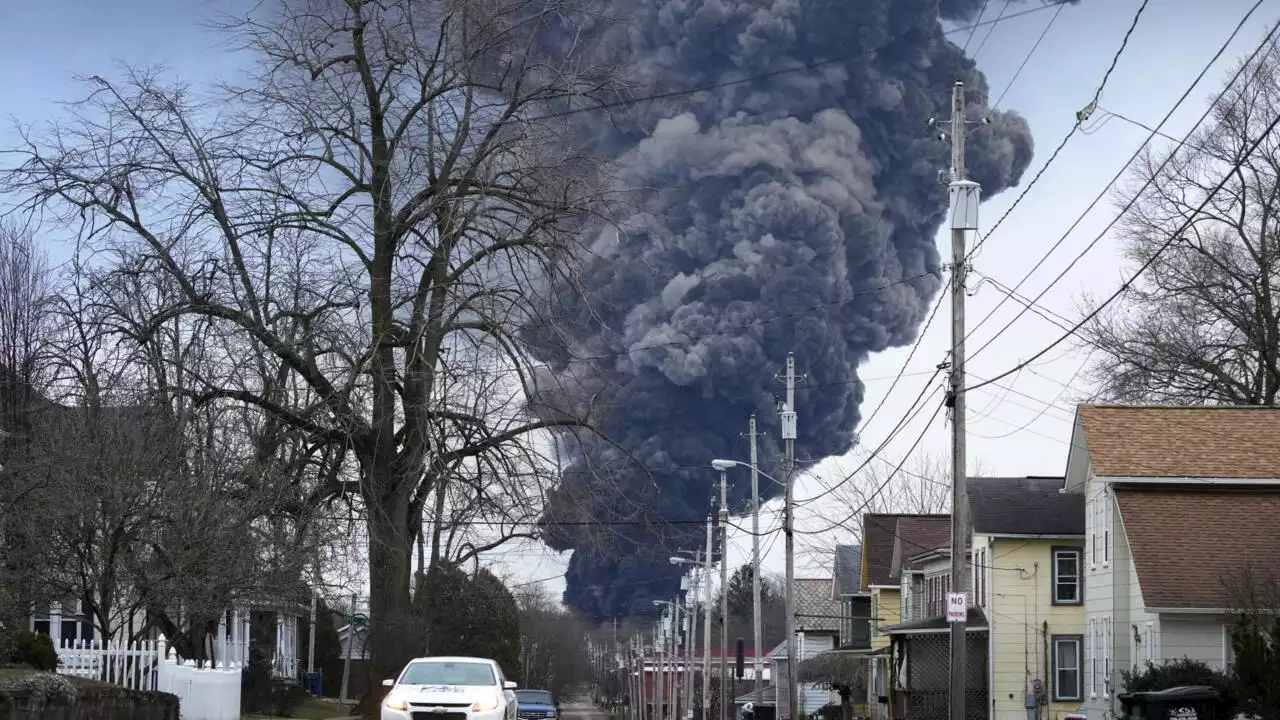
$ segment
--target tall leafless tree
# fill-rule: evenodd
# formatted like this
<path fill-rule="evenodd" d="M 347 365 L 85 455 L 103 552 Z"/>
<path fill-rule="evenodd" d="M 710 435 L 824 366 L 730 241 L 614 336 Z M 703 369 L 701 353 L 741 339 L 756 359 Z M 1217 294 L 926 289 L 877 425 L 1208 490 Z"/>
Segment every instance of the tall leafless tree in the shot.
<path fill-rule="evenodd" d="M 530 364 L 515 328 L 541 313 L 537 287 L 562 275 L 580 223 L 602 199 L 602 166 L 568 140 L 567 123 L 552 112 L 609 84 L 611 74 L 591 64 L 585 46 L 542 59 L 533 50 L 546 32 L 574 38 L 574 26 L 599 20 L 578 0 L 463 0 L 447 3 L 388 0 L 280 0 L 224 25 L 259 60 L 252 82 L 205 96 L 137 70 L 114 82 L 91 77 L 92 92 L 67 123 L 27 138 L 27 159 L 8 183 L 37 207 L 85 225 L 84 243 L 114 253 L 117 275 L 162 277 L 179 295 L 151 312 L 139 342 L 178 321 L 208 323 L 223 362 L 183 368 L 173 356 L 164 362 L 186 378 L 174 388 L 197 406 L 229 402 L 252 408 L 264 423 L 291 429 L 328 462 L 314 498 L 356 497 L 365 515 L 369 540 L 371 645 L 375 668 L 386 673 L 415 652 L 409 631 L 411 549 L 428 499 L 439 483 L 465 465 L 472 474 L 502 475 L 513 456 L 532 463 L 539 430 L 588 423 L 582 413 L 535 421 L 523 412 L 467 412 L 439 403 L 438 385 L 448 372 L 447 349 L 477 351 L 531 397 Z"/>
<path fill-rule="evenodd" d="M 1137 200 L 1119 226 L 1125 257 L 1137 266 L 1152 261 L 1139 280 L 1130 286 L 1121 304 L 1103 312 L 1082 330 L 1086 343 L 1097 348 L 1090 373 L 1107 398 L 1125 402 L 1274 404 L 1280 391 L 1280 184 L 1280 136 L 1269 134 L 1251 155 L 1246 151 L 1280 110 L 1280 49 L 1273 43 L 1248 64 L 1211 111 L 1208 122 L 1185 143 L 1163 152 L 1147 149 L 1120 201 Z M 1202 211 L 1198 207 L 1224 177 L 1225 185 Z M 1185 222 L 1187 229 L 1167 244 Z"/>
<path fill-rule="evenodd" d="M 52 292 L 47 261 L 33 233 L 15 224 L 0 222 L 0 558 L 0 623 L 15 612 L 19 614 L 28 602 L 42 599 L 32 572 L 43 566 L 46 547 L 30 533 L 29 523 L 40 493 L 47 488 L 48 478 L 21 466 L 37 433 L 34 420 L 43 402 L 43 392 L 48 379 L 45 351 L 51 333 L 50 302 Z"/>

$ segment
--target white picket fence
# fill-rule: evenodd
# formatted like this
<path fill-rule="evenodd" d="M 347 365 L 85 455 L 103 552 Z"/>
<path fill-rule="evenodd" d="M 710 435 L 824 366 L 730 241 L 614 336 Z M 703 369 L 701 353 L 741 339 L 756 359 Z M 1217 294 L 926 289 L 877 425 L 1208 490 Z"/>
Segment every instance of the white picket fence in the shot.
<path fill-rule="evenodd" d="M 180 701 L 182 720 L 238 720 L 240 714 L 241 665 L 233 661 L 206 667 L 197 667 L 195 661 L 180 661 L 162 636 L 157 642 L 141 642 L 128 646 L 90 641 L 62 642 L 58 650 L 58 673 L 98 680 L 133 689 L 173 693 Z"/>

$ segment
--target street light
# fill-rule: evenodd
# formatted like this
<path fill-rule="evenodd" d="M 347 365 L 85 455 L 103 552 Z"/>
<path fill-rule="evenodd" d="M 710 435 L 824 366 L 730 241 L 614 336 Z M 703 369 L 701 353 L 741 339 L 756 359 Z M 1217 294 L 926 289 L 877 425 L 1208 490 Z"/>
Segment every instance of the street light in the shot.
<path fill-rule="evenodd" d="M 685 664 L 686 677 L 684 699 L 686 709 L 691 715 L 694 707 L 694 687 L 696 679 L 695 659 L 697 655 L 697 643 L 698 621 L 697 606 L 700 601 L 703 587 L 709 587 L 709 557 L 703 562 L 681 557 L 674 556 L 669 558 L 670 563 L 677 566 L 690 565 L 701 568 L 703 572 L 700 579 L 695 578 L 690 596 L 686 601 L 686 616 L 685 628 L 688 633 L 688 640 Z M 704 677 L 708 670 L 709 649 L 704 642 L 703 654 L 704 658 Z M 701 557 L 701 551 L 697 551 L 697 557 Z M 703 706 L 705 710 L 706 703 L 704 695 Z"/>
<path fill-rule="evenodd" d="M 757 465 L 729 459 L 714 459 L 711 463 L 712 467 L 724 472 L 731 467 L 740 466 L 752 470 L 752 512 L 753 594 L 753 619 L 754 655 L 752 664 L 754 677 L 754 701 L 758 706 L 762 701 L 762 678 L 763 674 L 762 657 L 761 582 L 760 578 L 761 570 L 759 512 L 760 507 L 757 474 L 777 484 L 784 485 L 781 481 L 760 470 Z M 784 590 L 789 596 L 792 590 L 789 584 Z M 790 691 L 794 693 L 796 689 L 789 686 Z"/>

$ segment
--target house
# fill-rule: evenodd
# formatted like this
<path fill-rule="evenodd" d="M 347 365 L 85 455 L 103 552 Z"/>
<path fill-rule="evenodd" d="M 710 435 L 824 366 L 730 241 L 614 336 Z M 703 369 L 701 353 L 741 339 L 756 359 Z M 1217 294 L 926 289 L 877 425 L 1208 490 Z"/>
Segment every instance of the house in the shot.
<path fill-rule="evenodd" d="M 849 707 L 845 708 L 852 716 L 866 716 L 866 707 L 869 659 L 871 655 L 870 638 L 870 594 L 862 590 L 860 582 L 861 562 L 861 545 L 837 545 L 834 554 L 831 599 L 835 604 L 837 633 L 834 639 L 835 648 L 805 661 L 800 668 L 799 680 L 815 683 L 832 690 L 832 701 L 848 702 Z"/>
<path fill-rule="evenodd" d="M 1082 496 L 1085 509 L 1084 582 L 1085 706 L 1089 720 L 1103 720 L 1121 714 L 1117 694 L 1124 692 L 1121 671 L 1144 664 L 1188 657 L 1225 669 L 1233 660 L 1225 623 L 1232 608 L 1237 607 L 1233 584 L 1252 574 L 1274 579 L 1280 558 L 1280 409 L 1265 407 L 1204 406 L 1198 407 L 1084 405 L 1077 408 L 1063 491 Z"/>
<path fill-rule="evenodd" d="M 900 559 L 900 594 L 907 597 L 900 623 L 883 629 L 891 640 L 888 683 L 891 717 L 918 720 L 942 720 L 949 717 L 951 625 L 946 618 L 946 598 L 956 585 L 952 579 L 950 537 L 944 544 L 910 553 L 915 545 L 909 534 L 899 533 L 898 552 Z M 987 718 L 987 675 L 989 634 L 986 616 L 976 602 L 970 553 L 966 552 L 966 571 L 959 585 L 968 596 L 969 604 L 966 625 L 966 717 L 975 720 Z"/>
<path fill-rule="evenodd" d="M 845 649 L 870 649 L 871 595 L 861 586 L 862 550 L 861 545 L 836 545 L 833 566 L 832 599 L 838 603 L 841 620 L 839 624 L 840 648 Z"/>
<path fill-rule="evenodd" d="M 270 662 L 274 676 L 295 681 L 303 669 L 298 662 L 302 640 L 299 629 L 304 607 L 242 603 L 238 608 L 223 613 L 212 632 L 205 640 L 204 657 L 220 666 L 230 662 L 242 667 L 248 663 L 252 651 L 258 651 Z M 93 616 L 86 611 L 82 599 L 68 599 L 39 608 L 28 617 L 28 630 L 50 636 L 55 647 L 96 644 L 100 645 L 129 646 L 140 641 L 156 641 L 162 633 L 156 625 L 139 616 L 132 616 L 118 626 L 112 637 L 103 637 L 95 624 Z M 182 612 L 176 612 L 175 622 L 182 623 Z"/>
<path fill-rule="evenodd" d="M 987 619 L 989 715 L 993 720 L 1025 720 L 1027 694 L 1034 696 L 1037 720 L 1059 720 L 1082 703 L 1085 655 L 1082 561 L 1084 549 L 1085 517 L 1083 496 L 1061 493 L 1063 477 L 1032 477 L 1018 478 L 970 477 L 967 484 L 972 537 L 973 601 Z"/>
<path fill-rule="evenodd" d="M 882 630 L 901 621 L 901 596 L 900 571 L 894 567 L 895 549 L 905 544 L 898 539 L 904 535 L 938 532 L 937 528 L 950 528 L 950 516 L 943 514 L 865 514 L 862 519 L 862 547 L 859 588 L 869 596 L 869 634 L 870 656 L 867 701 L 875 718 L 890 718 L 889 665 L 890 639 Z M 907 520 L 900 535 L 899 520 Z"/>
<path fill-rule="evenodd" d="M 795 639 L 796 653 L 800 663 L 837 648 L 840 643 L 839 629 L 841 620 L 839 603 L 834 599 L 833 579 L 796 579 L 794 588 L 797 635 Z M 768 653 L 769 665 L 775 669 L 775 694 L 778 718 L 789 718 L 790 700 L 787 678 L 792 660 L 788 654 L 787 644 L 785 640 Z M 797 689 L 799 694 L 797 709 L 802 718 L 834 701 L 830 690 L 815 683 L 798 683 Z"/>

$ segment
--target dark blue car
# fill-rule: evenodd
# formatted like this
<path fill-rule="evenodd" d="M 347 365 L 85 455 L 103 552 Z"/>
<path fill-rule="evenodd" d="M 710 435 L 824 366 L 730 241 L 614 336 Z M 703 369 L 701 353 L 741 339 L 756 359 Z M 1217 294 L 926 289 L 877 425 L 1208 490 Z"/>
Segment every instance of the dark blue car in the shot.
<path fill-rule="evenodd" d="M 556 702 L 551 692 L 543 690 L 531 689 L 515 690 L 518 702 L 518 715 L 521 720 L 550 720 L 556 718 L 557 714 Z"/>

